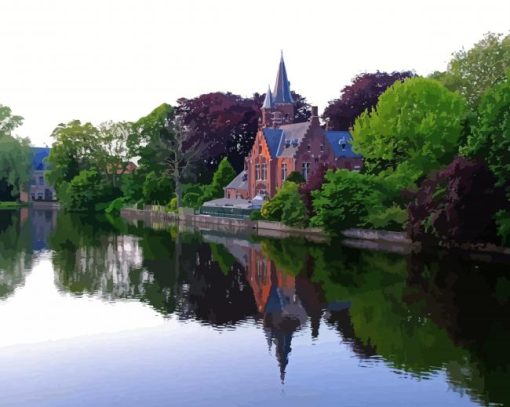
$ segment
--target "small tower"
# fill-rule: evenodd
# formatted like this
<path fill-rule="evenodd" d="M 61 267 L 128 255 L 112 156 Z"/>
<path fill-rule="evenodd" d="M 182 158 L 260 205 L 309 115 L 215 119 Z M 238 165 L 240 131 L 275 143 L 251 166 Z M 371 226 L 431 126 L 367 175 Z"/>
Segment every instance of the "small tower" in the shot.
<path fill-rule="evenodd" d="M 268 88 L 262 109 L 262 127 L 277 127 L 282 124 L 294 123 L 294 112 L 295 108 L 290 88 L 290 83 L 288 80 L 285 64 L 282 53 L 280 61 L 275 84 L 273 92 Z"/>

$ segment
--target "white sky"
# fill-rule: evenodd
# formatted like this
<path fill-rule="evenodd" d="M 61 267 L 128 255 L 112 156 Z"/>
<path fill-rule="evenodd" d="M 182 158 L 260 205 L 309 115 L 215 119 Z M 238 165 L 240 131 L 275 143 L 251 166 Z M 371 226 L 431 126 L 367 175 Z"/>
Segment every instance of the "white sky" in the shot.
<path fill-rule="evenodd" d="M 192 97 L 212 91 L 229 91 L 246 96 L 266 90 L 268 82 L 273 86 L 280 52 L 283 48 L 292 89 L 302 94 L 321 111 L 357 73 L 384 70 L 388 71 L 414 69 L 419 75 L 445 69 L 452 52 L 464 47 L 469 48 L 488 31 L 507 33 L 510 28 L 510 0 L 432 0 L 424 1 L 402 0 L 315 0 L 311 1 L 261 0 L 253 2 L 232 0 L 0 0 L 0 102 L 26 119 L 18 135 L 30 137 L 34 145 L 51 144 L 49 134 L 58 123 L 78 119 L 96 124 L 105 120 L 136 120 L 163 102 L 174 104 L 178 97 Z"/>

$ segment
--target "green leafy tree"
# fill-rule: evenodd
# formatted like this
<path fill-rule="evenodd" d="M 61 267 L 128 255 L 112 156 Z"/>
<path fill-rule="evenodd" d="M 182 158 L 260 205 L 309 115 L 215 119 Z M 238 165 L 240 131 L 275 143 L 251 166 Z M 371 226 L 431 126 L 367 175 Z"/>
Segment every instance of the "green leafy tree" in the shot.
<path fill-rule="evenodd" d="M 306 182 L 305 178 L 303 176 L 300 172 L 294 171 L 290 173 L 286 179 L 286 181 L 291 182 L 298 184 L 301 184 Z"/>
<path fill-rule="evenodd" d="M 312 225 L 322 227 L 331 234 L 339 234 L 342 230 L 354 227 L 363 227 L 368 225 L 367 218 L 372 212 L 380 212 L 383 208 L 383 200 L 379 191 L 377 183 L 373 176 L 358 173 L 342 169 L 335 171 L 328 171 L 325 176 L 326 181 L 320 190 L 312 192 L 313 206 L 315 210 L 316 214 L 311 220 Z"/>
<path fill-rule="evenodd" d="M 97 171 L 93 170 L 83 170 L 75 177 L 69 183 L 65 182 L 61 184 L 61 192 L 60 201 L 64 208 L 69 211 L 82 212 L 90 212 L 99 211 L 106 208 L 109 202 L 117 197 L 111 185 L 101 178 Z"/>
<path fill-rule="evenodd" d="M 99 169 L 95 163 L 102 161 L 98 158 L 104 156 L 99 139 L 98 130 L 90 123 L 86 123 L 82 124 L 78 119 L 65 124 L 59 124 L 53 131 L 51 136 L 54 140 L 50 153 L 47 159 L 49 165 L 49 169 L 46 174 L 47 181 L 56 188 L 57 192 L 60 192 L 60 185 L 64 182 L 70 183 L 82 170 Z"/>
<path fill-rule="evenodd" d="M 224 196 L 224 192 L 223 188 L 229 184 L 236 175 L 234 168 L 232 166 L 226 157 L 220 161 L 217 169 L 214 174 L 211 184 L 206 187 L 202 198 L 202 202 L 204 202 L 212 199 L 221 198 Z"/>
<path fill-rule="evenodd" d="M 463 49 L 454 53 L 446 72 L 436 72 L 431 76 L 442 82 L 448 89 L 458 92 L 465 97 L 471 107 L 474 108 L 479 104 L 480 99 L 487 89 L 505 77 L 506 70 L 510 68 L 510 35 L 504 36 L 501 34 L 487 33 L 484 38 L 467 51 Z"/>
<path fill-rule="evenodd" d="M 13 131 L 22 124 L 23 120 L 21 116 L 12 115 L 11 108 L 0 104 L 0 180 L 5 180 L 10 187 L 9 189 L 11 194 L 17 194 L 21 187 L 25 186 L 29 179 L 31 161 L 29 142 L 27 139 L 19 138 L 13 135 Z"/>
<path fill-rule="evenodd" d="M 385 176 L 402 177 L 401 184 L 412 184 L 422 176 L 437 168 L 450 162 L 457 151 L 466 109 L 465 101 L 461 96 L 449 91 L 436 80 L 422 78 L 411 78 L 401 82 L 397 82 L 382 94 L 375 109 L 361 114 L 356 121 L 353 132 L 354 139 L 353 146 L 356 152 L 363 155 L 366 172 L 377 174 L 383 172 Z"/>
<path fill-rule="evenodd" d="M 500 183 L 504 183 L 510 179 L 510 69 L 503 80 L 489 89 L 482 99 L 478 111 L 478 120 L 468 138 L 467 145 L 460 151 L 465 155 L 471 157 L 477 157 L 486 161 L 489 167 L 498 178 Z"/>
<path fill-rule="evenodd" d="M 280 221 L 289 226 L 306 226 L 308 220 L 306 214 L 306 209 L 299 193 L 299 185 L 293 182 L 286 181 L 271 200 L 264 204 L 261 210 L 261 214 L 263 218 L 269 220 Z"/>
<path fill-rule="evenodd" d="M 145 203 L 152 204 L 159 204 L 166 205 L 172 197 L 173 192 L 173 188 L 172 183 L 169 177 L 165 174 L 158 175 L 154 172 L 150 172 L 146 177 L 143 186 L 143 198 Z"/>

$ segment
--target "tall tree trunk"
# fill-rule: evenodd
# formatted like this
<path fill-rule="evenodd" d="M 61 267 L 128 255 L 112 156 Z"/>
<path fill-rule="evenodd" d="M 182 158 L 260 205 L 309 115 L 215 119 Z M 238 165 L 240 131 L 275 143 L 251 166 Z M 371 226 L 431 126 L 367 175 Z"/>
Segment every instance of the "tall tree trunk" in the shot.
<path fill-rule="evenodd" d="M 181 193 L 182 195 L 181 189 L 180 176 L 178 168 L 177 167 L 174 171 L 174 172 L 175 192 L 177 200 L 177 208 L 180 208 L 181 206 Z"/>

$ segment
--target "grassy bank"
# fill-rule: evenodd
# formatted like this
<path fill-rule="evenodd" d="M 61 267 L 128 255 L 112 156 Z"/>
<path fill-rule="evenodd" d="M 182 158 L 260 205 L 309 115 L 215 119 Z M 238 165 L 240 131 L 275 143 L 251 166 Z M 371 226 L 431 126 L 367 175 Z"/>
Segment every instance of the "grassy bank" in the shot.
<path fill-rule="evenodd" d="M 26 203 L 21 203 L 14 201 L 0 201 L 0 210 L 3 209 L 14 209 L 27 206 L 29 205 Z"/>

